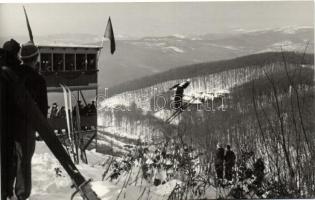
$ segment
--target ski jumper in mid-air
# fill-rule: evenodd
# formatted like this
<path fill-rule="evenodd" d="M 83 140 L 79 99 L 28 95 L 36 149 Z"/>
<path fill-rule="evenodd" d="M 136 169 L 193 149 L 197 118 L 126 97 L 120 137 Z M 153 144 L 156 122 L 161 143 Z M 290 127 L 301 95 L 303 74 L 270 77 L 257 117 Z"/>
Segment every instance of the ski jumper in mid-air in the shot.
<path fill-rule="evenodd" d="M 175 118 L 183 111 L 189 106 L 189 103 L 183 104 L 183 100 L 184 90 L 190 85 L 190 81 L 189 79 L 184 82 L 179 84 L 177 84 L 170 88 L 169 90 L 174 90 L 175 88 L 175 96 L 173 102 L 171 102 L 171 104 L 172 108 L 176 111 L 165 121 L 168 123 L 172 121 Z"/>
<path fill-rule="evenodd" d="M 190 81 L 189 79 L 184 82 L 179 84 L 177 84 L 170 88 L 170 90 L 176 89 L 175 94 L 174 101 L 174 105 L 173 103 L 175 110 L 181 109 L 185 109 L 183 107 L 183 98 L 184 90 L 190 85 Z"/>

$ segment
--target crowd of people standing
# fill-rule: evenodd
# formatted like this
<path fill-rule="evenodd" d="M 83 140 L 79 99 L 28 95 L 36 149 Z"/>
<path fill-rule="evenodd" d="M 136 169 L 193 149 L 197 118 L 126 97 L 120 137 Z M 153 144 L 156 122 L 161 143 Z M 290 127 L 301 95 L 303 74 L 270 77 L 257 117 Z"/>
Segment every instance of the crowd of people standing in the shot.
<path fill-rule="evenodd" d="M 233 167 L 235 166 L 235 162 L 236 158 L 235 153 L 231 150 L 231 146 L 229 145 L 226 146 L 226 150 L 223 148 L 221 144 L 218 144 L 215 156 L 215 168 L 217 177 L 219 180 L 223 180 L 224 178 L 229 181 L 231 181 L 233 177 Z"/>
<path fill-rule="evenodd" d="M 235 153 L 231 150 L 231 146 L 227 145 L 225 150 L 220 144 L 217 145 L 217 149 L 214 153 L 214 163 L 204 163 L 204 158 L 205 152 L 202 153 L 188 144 L 176 142 L 173 139 L 169 141 L 158 145 L 139 146 L 134 148 L 119 161 L 113 161 L 108 179 L 112 182 L 125 172 L 130 172 L 132 166 L 136 166 L 140 168 L 142 173 L 142 178 L 146 180 L 149 183 L 158 186 L 174 179 L 185 181 L 191 180 L 202 174 L 207 173 L 207 169 L 209 169 L 209 165 L 213 165 L 216 173 L 216 177 L 219 183 L 223 183 L 223 180 L 232 181 L 236 158 Z"/>
<path fill-rule="evenodd" d="M 80 100 L 76 102 L 78 103 L 79 108 L 79 112 L 81 116 L 86 116 L 95 115 L 97 111 L 96 108 L 95 101 L 93 101 L 85 106 L 83 106 Z M 66 118 L 66 113 L 65 106 L 61 106 L 60 109 L 58 105 L 55 101 L 55 103 L 53 103 L 51 108 L 48 109 L 50 109 L 50 113 L 48 114 L 48 118 L 52 119 L 61 118 Z M 72 111 L 73 116 L 76 116 L 76 108 L 74 107 L 73 106 Z"/>

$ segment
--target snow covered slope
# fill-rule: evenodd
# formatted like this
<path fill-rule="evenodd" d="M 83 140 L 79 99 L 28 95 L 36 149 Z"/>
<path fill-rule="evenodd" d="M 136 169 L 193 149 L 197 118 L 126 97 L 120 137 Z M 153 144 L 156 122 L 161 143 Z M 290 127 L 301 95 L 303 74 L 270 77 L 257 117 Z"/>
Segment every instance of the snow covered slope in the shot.
<path fill-rule="evenodd" d="M 102 182 L 102 175 L 106 168 L 107 160 L 111 157 L 92 151 L 88 151 L 87 154 L 89 164 L 83 164 L 81 163 L 77 166 L 81 173 L 87 178 L 93 178 L 92 186 L 95 191 L 102 200 L 109 200 L 124 199 L 128 200 L 147 199 L 158 200 L 167 199 L 169 195 L 177 183 L 181 181 L 174 180 L 170 181 L 163 185 L 156 187 L 151 185 L 142 179 L 136 180 L 136 176 L 141 168 L 133 166 L 131 175 L 129 179 L 129 174 L 122 174 L 117 181 L 110 182 L 106 180 Z M 32 178 L 33 188 L 30 200 L 65 200 L 70 199 L 71 194 L 75 191 L 71 187 L 71 181 L 68 176 L 46 145 L 42 142 L 38 142 L 36 145 L 36 150 L 32 162 Z M 215 198 L 215 192 L 212 190 L 207 192 L 207 198 Z M 55 171 L 55 168 L 59 168 L 61 172 L 58 177 Z M 83 199 L 79 196 L 74 199 Z M 126 183 L 126 187 L 122 186 Z"/>

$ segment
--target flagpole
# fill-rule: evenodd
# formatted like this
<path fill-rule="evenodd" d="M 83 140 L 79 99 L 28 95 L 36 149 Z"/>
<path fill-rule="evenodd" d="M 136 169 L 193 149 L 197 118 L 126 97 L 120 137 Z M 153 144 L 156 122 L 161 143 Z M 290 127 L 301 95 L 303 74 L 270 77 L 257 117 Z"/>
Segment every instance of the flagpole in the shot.
<path fill-rule="evenodd" d="M 106 38 L 102 37 L 101 46 L 100 45 L 101 48 L 99 52 L 98 51 L 97 62 L 97 67 L 99 63 L 99 59 L 102 49 L 103 49 L 104 41 L 104 39 Z"/>
<path fill-rule="evenodd" d="M 26 21 L 27 25 L 28 32 L 29 34 L 29 38 L 32 43 L 35 44 L 33 38 L 33 36 L 31 28 L 28 17 L 26 10 L 23 4 L 23 8 Z"/>

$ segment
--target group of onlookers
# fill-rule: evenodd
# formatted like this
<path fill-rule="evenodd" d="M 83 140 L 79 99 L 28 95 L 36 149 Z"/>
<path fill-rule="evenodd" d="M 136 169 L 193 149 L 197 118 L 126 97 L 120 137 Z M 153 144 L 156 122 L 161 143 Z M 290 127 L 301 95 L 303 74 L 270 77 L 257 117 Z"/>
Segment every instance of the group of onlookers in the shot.
<path fill-rule="evenodd" d="M 82 105 L 81 101 L 77 101 L 79 108 L 80 117 L 81 116 L 87 116 L 94 115 L 97 113 L 95 103 L 95 101 L 92 101 L 92 103 L 89 103 L 85 106 Z M 53 103 L 51 108 L 50 111 L 48 118 L 52 119 L 61 118 L 66 118 L 66 113 L 65 106 L 61 106 L 59 110 L 59 108 L 57 103 Z M 73 106 L 72 111 L 73 116 L 76 116 L 76 107 L 74 107 Z"/>
<path fill-rule="evenodd" d="M 222 179 L 224 178 L 229 181 L 231 181 L 233 176 L 233 168 L 235 164 L 236 157 L 234 152 L 231 150 L 231 146 L 229 145 L 226 146 L 226 150 L 223 148 L 221 144 L 218 144 L 215 156 L 215 168 L 217 176 L 218 179 Z"/>
<path fill-rule="evenodd" d="M 159 145 L 142 146 L 135 148 L 126 155 L 123 158 L 120 162 L 116 161 L 113 163 L 111 173 L 109 177 L 111 181 L 118 178 L 124 171 L 129 171 L 133 165 L 141 168 L 143 178 L 148 182 L 156 186 L 163 184 L 168 181 L 174 179 L 184 180 L 188 177 L 194 177 L 203 170 L 201 164 L 202 160 L 201 156 L 202 154 L 192 147 L 184 143 L 177 143 L 173 140 Z M 231 150 L 231 146 L 227 145 L 225 150 L 219 143 L 215 154 L 215 159 L 214 164 L 217 177 L 220 180 L 227 179 L 225 180 L 231 181 L 233 177 L 233 167 L 235 166 L 236 154 Z"/>

